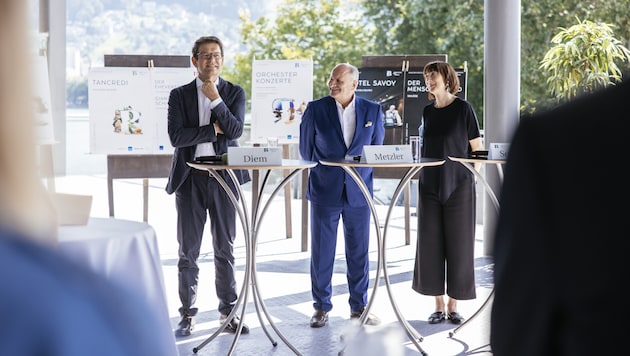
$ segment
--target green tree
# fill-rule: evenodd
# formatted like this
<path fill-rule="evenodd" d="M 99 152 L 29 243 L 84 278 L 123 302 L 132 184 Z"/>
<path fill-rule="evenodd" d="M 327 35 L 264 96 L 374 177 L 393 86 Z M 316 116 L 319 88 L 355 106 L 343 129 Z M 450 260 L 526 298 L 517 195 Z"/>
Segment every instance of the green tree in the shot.
<path fill-rule="evenodd" d="M 548 91 L 559 101 L 569 100 L 581 94 L 595 91 L 620 81 L 622 76 L 622 72 L 615 62 L 619 61 L 624 62 L 630 61 L 630 52 L 614 35 L 611 25 L 604 23 L 595 23 L 587 20 L 581 22 L 578 17 L 578 23 L 568 28 L 560 28 L 560 32 L 550 40 L 554 45 L 545 55 L 539 67 L 548 75 L 547 83 L 549 84 Z"/>
<path fill-rule="evenodd" d="M 247 11 L 241 13 L 241 31 L 242 41 L 248 50 L 236 56 L 234 66 L 224 70 L 225 76 L 243 86 L 247 93 L 247 97 L 251 98 L 252 59 L 312 59 L 314 75 L 314 99 L 328 95 L 327 81 L 330 71 L 336 63 L 347 62 L 360 66 L 362 55 L 368 54 L 372 45 L 371 37 L 373 30 L 364 21 L 357 1 L 329 0 L 314 1 L 286 0 L 282 5 L 274 17 L 262 17 L 252 22 Z"/>
<path fill-rule="evenodd" d="M 484 14 L 484 0 L 466 0 L 462 1 L 448 0 L 364 0 L 363 5 L 367 10 L 366 17 L 374 23 L 376 31 L 373 38 L 382 50 L 379 54 L 427 54 L 438 53 L 447 54 L 449 62 L 459 68 L 464 62 L 468 62 L 468 99 L 476 109 L 483 126 Z M 554 34 L 553 29 L 570 25 L 576 16 L 614 25 L 617 30 L 617 38 L 623 43 L 630 43 L 630 0 L 595 0 L 587 2 L 580 0 L 521 0 L 521 112 L 532 112 L 539 108 L 554 104 L 555 100 L 547 91 L 546 75 L 539 67 Z M 630 65 L 623 63 L 622 71 L 630 69 Z"/>
<path fill-rule="evenodd" d="M 559 28 L 569 26 L 574 23 L 576 17 L 596 22 L 602 22 L 610 24 L 617 30 L 616 36 L 623 43 L 630 43 L 630 2 L 626 0 L 596 0 L 587 2 L 580 0 L 550 0 L 544 1 L 522 0 L 521 27 L 521 112 L 532 113 L 538 109 L 555 105 L 558 101 L 548 92 L 547 74 L 539 68 L 541 62 L 551 45 L 551 40 Z M 629 63 L 623 63 L 620 69 L 624 71 L 630 69 Z"/>
<path fill-rule="evenodd" d="M 366 9 L 366 15 L 374 24 L 376 31 L 374 38 L 378 45 L 379 54 L 385 55 L 392 54 L 447 54 L 448 62 L 457 68 L 463 68 L 466 62 L 468 67 L 467 82 L 467 98 L 475 108 L 483 127 L 483 104 L 484 14 L 483 1 L 477 0 L 364 0 L 363 5 Z"/>
<path fill-rule="evenodd" d="M 483 100 L 484 0 L 391 0 L 313 1 L 282 0 L 277 5 L 278 11 L 270 11 L 265 0 L 219 0 L 209 8 L 203 0 L 143 2 L 143 9 L 121 0 L 68 0 L 68 45 L 79 49 L 89 65 L 98 65 L 104 54 L 189 54 L 192 42 L 201 34 L 216 34 L 225 39 L 227 59 L 225 75 L 242 84 L 250 95 L 251 63 L 253 58 L 265 59 L 312 58 L 315 65 L 315 97 L 325 95 L 328 70 L 339 60 L 360 64 L 361 55 L 447 54 L 449 62 L 459 68 L 468 63 L 468 99 L 475 107 L 483 125 Z M 556 99 L 548 91 L 547 74 L 538 67 L 549 49 L 557 28 L 570 26 L 576 17 L 614 26 L 616 38 L 627 46 L 630 42 L 630 0 L 521 0 L 521 112 L 532 112 L 547 105 L 555 105 Z M 618 64 L 622 72 L 630 70 L 630 63 L 624 62 Z M 229 17 L 236 9 L 240 9 L 240 20 Z M 254 22 L 259 13 L 266 17 Z M 237 62 L 231 59 L 232 54 L 238 54 Z"/>

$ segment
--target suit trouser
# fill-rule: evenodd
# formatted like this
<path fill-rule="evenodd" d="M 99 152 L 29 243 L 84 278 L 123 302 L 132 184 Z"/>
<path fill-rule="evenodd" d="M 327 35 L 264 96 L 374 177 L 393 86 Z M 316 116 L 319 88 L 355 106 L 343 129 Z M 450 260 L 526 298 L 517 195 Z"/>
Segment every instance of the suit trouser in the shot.
<path fill-rule="evenodd" d="M 370 210 L 368 205 L 357 207 L 351 207 L 345 202 L 344 206 L 336 207 L 323 206 L 311 203 L 311 276 L 313 307 L 317 310 L 330 311 L 333 306 L 331 301 L 332 293 L 332 276 L 334 269 L 338 225 L 341 217 L 343 221 L 345 253 L 347 267 L 347 279 L 349 291 L 349 302 L 351 311 L 358 311 L 367 304 L 367 293 L 369 278 L 369 258 L 368 253 L 369 241 Z"/>
<path fill-rule="evenodd" d="M 460 300 L 467 300 L 476 298 L 476 289 L 474 271 L 474 245 L 476 222 L 476 207 L 475 184 L 474 179 L 461 183 L 445 202 L 440 201 L 438 194 L 420 191 L 418 215 L 418 238 L 412 289 L 424 295 L 437 296 L 446 294 L 451 297 Z"/>
<path fill-rule="evenodd" d="M 207 174 L 191 174 L 176 193 L 177 225 L 177 236 L 179 247 L 178 277 L 179 281 L 179 295 L 182 306 L 179 311 L 181 315 L 193 315 L 197 314 L 197 308 L 193 308 L 196 301 L 199 271 L 197 262 L 200 252 L 204 227 L 208 216 L 210 217 L 210 226 L 214 256 L 215 276 L 215 288 L 219 303 L 218 309 L 220 313 L 226 315 L 230 313 L 237 299 L 234 265 L 233 244 L 236 235 L 235 218 L 235 209 L 228 195 L 214 178 L 210 178 Z"/>

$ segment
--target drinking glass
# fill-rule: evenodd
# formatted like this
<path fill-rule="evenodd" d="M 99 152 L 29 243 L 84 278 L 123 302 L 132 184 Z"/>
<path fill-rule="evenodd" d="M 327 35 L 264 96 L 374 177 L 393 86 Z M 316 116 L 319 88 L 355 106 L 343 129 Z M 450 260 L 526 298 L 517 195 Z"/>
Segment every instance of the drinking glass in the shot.
<path fill-rule="evenodd" d="M 409 143 L 411 147 L 412 157 L 414 162 L 418 161 L 420 157 L 420 137 L 418 136 L 410 136 L 409 139 Z"/>

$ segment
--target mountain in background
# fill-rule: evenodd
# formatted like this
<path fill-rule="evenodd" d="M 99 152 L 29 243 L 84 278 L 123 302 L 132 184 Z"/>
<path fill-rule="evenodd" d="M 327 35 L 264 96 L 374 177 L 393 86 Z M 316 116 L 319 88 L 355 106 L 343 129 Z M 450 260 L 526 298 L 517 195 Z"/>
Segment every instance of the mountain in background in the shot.
<path fill-rule="evenodd" d="M 102 67 L 105 54 L 191 55 L 190 51 L 195 40 L 202 35 L 216 35 L 223 40 L 225 48 L 226 64 L 230 64 L 230 58 L 245 49 L 240 41 L 240 25 L 239 12 L 248 11 L 251 19 L 257 19 L 273 9 L 273 2 L 260 0 L 219 0 L 215 1 L 193 0 L 181 1 L 165 0 L 149 1 L 127 0 L 67 0 L 67 26 L 66 30 L 67 58 L 67 77 L 76 79 L 87 77 L 90 67 Z"/>

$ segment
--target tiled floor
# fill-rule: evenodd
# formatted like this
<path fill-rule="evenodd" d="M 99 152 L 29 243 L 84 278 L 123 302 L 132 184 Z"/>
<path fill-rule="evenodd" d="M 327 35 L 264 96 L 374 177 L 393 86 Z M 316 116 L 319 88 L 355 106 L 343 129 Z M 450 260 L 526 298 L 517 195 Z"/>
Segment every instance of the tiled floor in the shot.
<path fill-rule="evenodd" d="M 300 203 L 293 203 L 293 238 L 287 240 L 284 228 L 283 199 L 276 198 L 260 227 L 259 239 L 256 253 L 257 285 L 269 315 L 282 335 L 300 355 L 337 355 L 344 349 L 344 355 L 416 355 L 420 352 L 408 338 L 396 316 L 381 273 L 372 311 L 384 321 L 380 326 L 357 328 L 350 322 L 343 250 L 343 237 L 339 239 L 334 277 L 334 306 L 327 326 L 317 329 L 310 328 L 308 324 L 312 312 L 309 271 L 309 252 L 300 252 Z M 425 320 L 433 310 L 433 297 L 421 296 L 410 289 L 416 243 L 404 244 L 402 212 L 395 212 L 386 240 L 386 259 L 392 294 L 396 305 L 410 325 L 425 338 L 419 344 L 428 355 L 489 355 L 489 307 L 481 312 L 478 317 L 452 335 L 455 325 L 449 324 L 429 325 Z M 176 339 L 179 355 L 224 355 L 229 353 L 234 338 L 233 334 L 223 333 L 194 352 L 218 327 L 217 299 L 214 293 L 212 255 L 208 237 L 202 249 L 198 303 L 199 313 L 195 332 L 189 337 Z M 149 183 L 149 222 L 157 232 L 172 326 L 175 328 L 178 322 L 177 271 L 174 197 L 164 193 L 165 179 L 151 179 Z M 291 355 L 296 354 L 270 326 L 265 317 L 262 328 L 250 294 L 246 308 L 245 320 L 252 332 L 239 338 L 233 351 L 233 355 Z M 108 217 L 107 188 L 105 174 L 59 176 L 56 181 L 57 191 L 93 195 L 92 217 Z M 117 218 L 142 221 L 142 181 L 129 179 L 114 181 L 114 199 Z M 487 298 L 492 289 L 492 264 L 490 258 L 478 255 L 476 259 L 477 300 L 459 302 L 459 311 L 469 318 Z M 245 265 L 245 247 L 241 233 L 235 250 L 238 285 L 242 288 Z M 374 291 L 377 260 L 376 241 L 371 246 L 371 295 Z M 482 254 L 483 226 L 479 224 L 477 253 Z M 385 217 L 385 208 L 379 206 L 379 217 Z M 415 222 L 412 217 L 412 237 L 415 233 Z"/>

